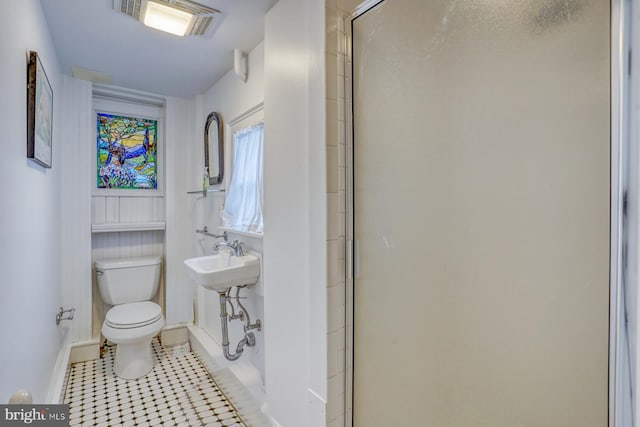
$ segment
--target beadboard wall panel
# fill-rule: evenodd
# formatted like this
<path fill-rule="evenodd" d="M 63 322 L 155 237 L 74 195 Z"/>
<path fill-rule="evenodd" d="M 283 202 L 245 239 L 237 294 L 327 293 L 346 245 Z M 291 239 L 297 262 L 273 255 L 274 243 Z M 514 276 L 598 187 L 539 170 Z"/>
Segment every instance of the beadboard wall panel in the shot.
<path fill-rule="evenodd" d="M 103 224 L 107 223 L 106 218 L 106 197 L 97 197 L 93 196 L 95 197 L 91 197 L 91 224 Z"/>
<path fill-rule="evenodd" d="M 162 306 L 165 313 L 165 273 L 166 269 L 164 256 L 165 252 L 164 247 L 165 235 L 164 231 L 126 231 L 126 232 L 92 233 L 92 266 L 96 259 L 130 258 L 145 256 L 163 256 L 163 272 L 159 291 L 154 300 Z M 164 197 L 106 196 L 93 195 L 91 199 L 91 216 L 93 225 L 102 224 L 137 223 L 165 221 Z M 98 339 L 105 314 L 109 307 L 102 302 L 96 280 L 95 268 L 93 268 L 92 282 L 93 296 L 93 316 L 92 339 Z"/>
<path fill-rule="evenodd" d="M 164 221 L 165 219 L 165 201 L 164 197 L 151 197 L 111 196 L 92 196 L 92 224 L 134 223 Z"/>

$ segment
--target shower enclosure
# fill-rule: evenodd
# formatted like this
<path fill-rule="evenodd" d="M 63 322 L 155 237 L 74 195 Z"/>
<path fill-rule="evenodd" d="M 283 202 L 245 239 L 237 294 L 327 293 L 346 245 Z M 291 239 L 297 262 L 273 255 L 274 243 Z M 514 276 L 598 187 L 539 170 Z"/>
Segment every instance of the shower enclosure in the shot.
<path fill-rule="evenodd" d="M 351 20 L 351 62 L 353 139 L 349 149 L 350 230 L 352 262 L 352 414 L 355 427 L 397 426 L 454 427 L 600 427 L 610 425 L 610 343 L 610 307 L 617 294 L 610 284 L 617 273 L 618 223 L 618 143 L 612 140 L 612 113 L 618 97 L 611 92 L 612 72 L 612 10 L 609 0 L 477 0 L 395 0 L 372 3 Z"/>

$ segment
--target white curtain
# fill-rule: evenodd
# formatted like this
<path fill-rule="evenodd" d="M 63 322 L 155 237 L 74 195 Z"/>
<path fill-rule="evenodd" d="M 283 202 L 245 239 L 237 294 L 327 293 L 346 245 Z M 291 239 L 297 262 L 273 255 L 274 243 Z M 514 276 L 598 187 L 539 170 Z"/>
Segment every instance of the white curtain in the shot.
<path fill-rule="evenodd" d="M 234 134 L 233 141 L 233 170 L 222 217 L 224 227 L 242 231 L 263 233 L 263 217 L 262 213 L 263 191 L 263 145 L 264 123 L 243 129 Z"/>

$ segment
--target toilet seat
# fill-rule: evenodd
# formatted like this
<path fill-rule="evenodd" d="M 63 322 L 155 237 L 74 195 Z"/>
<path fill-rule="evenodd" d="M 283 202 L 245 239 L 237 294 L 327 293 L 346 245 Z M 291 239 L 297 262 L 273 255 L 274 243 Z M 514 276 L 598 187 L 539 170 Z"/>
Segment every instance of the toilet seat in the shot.
<path fill-rule="evenodd" d="M 161 307 L 156 303 L 149 301 L 129 303 L 115 306 L 107 312 L 105 320 L 105 325 L 115 329 L 126 329 L 141 328 L 156 322 L 162 318 L 162 314 Z"/>
<path fill-rule="evenodd" d="M 106 316 L 101 329 L 103 336 L 113 343 L 118 344 L 134 344 L 149 341 L 149 352 L 151 347 L 150 340 L 160 332 L 163 327 L 165 322 L 159 305 L 149 301 L 144 302 L 130 303 L 115 306 L 109 310 Z"/>

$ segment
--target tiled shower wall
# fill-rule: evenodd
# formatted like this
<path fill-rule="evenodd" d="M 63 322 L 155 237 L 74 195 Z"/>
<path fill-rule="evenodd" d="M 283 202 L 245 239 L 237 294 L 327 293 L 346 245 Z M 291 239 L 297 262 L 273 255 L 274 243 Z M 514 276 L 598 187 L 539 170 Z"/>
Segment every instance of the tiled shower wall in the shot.
<path fill-rule="evenodd" d="M 326 18 L 326 33 L 325 37 L 326 67 L 327 183 L 327 241 L 328 287 L 327 291 L 328 323 L 328 341 L 327 350 L 328 354 L 327 425 L 331 427 L 341 427 L 350 424 L 350 404 L 345 405 L 345 392 L 347 388 L 346 343 L 346 329 L 345 325 L 346 313 L 346 272 L 345 251 L 347 187 L 346 183 L 347 145 L 347 137 L 350 133 L 350 96 L 347 90 L 350 86 L 350 68 L 347 48 L 350 17 L 362 0 L 327 0 L 325 4 Z"/>

